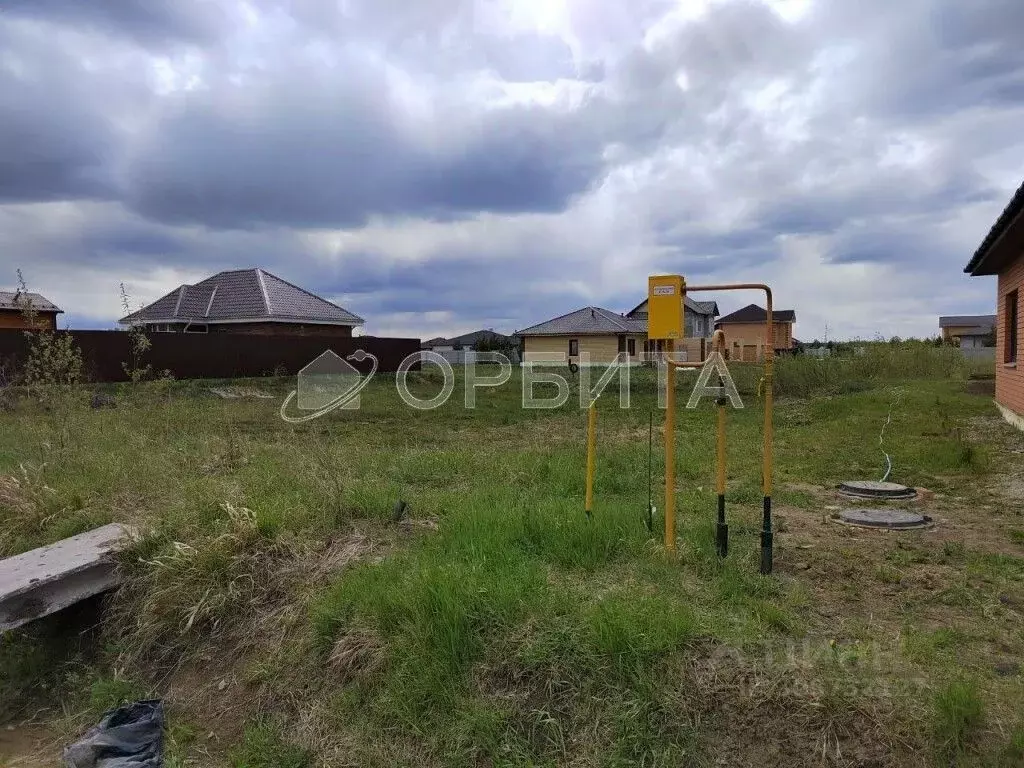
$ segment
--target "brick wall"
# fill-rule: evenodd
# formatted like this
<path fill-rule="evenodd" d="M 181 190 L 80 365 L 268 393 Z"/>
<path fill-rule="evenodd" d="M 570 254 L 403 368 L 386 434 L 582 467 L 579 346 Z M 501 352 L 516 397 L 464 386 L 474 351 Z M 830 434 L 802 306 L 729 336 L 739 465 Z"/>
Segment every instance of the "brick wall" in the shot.
<path fill-rule="evenodd" d="M 1019 414 L 1024 414 L 1024 253 L 1022 253 L 1010 267 L 998 276 L 998 310 L 996 352 L 996 401 Z M 1014 290 L 1018 290 L 1017 364 L 1008 366 L 1004 361 L 1007 333 L 1006 296 Z"/>
<path fill-rule="evenodd" d="M 733 341 L 740 342 L 745 346 L 756 346 L 759 340 L 763 340 L 765 335 L 765 323 L 750 324 L 744 323 L 725 323 L 719 327 L 725 332 L 727 344 L 732 345 Z M 774 349 L 792 349 L 792 323 L 786 322 L 773 322 L 773 333 L 775 340 Z"/>

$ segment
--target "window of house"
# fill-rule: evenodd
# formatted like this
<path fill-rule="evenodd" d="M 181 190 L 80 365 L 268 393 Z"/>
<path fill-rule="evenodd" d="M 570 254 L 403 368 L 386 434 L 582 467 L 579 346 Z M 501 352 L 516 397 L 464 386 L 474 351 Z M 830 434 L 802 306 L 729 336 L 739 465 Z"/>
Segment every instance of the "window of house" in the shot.
<path fill-rule="evenodd" d="M 618 352 L 621 353 L 626 351 L 626 336 L 623 334 L 618 334 Z"/>
<path fill-rule="evenodd" d="M 578 339 L 569 339 L 569 356 L 578 356 L 579 352 L 579 344 Z"/>
<path fill-rule="evenodd" d="M 1006 295 L 1005 314 L 1005 339 L 1004 362 L 1008 364 L 1017 362 L 1018 336 L 1018 291 L 1015 290 Z"/>
<path fill-rule="evenodd" d="M 186 332 L 193 333 L 208 333 L 208 326 L 205 324 L 191 324 L 186 327 Z"/>
<path fill-rule="evenodd" d="M 627 347 L 628 354 L 631 358 L 636 355 L 636 347 L 634 338 L 629 338 L 627 341 Z"/>

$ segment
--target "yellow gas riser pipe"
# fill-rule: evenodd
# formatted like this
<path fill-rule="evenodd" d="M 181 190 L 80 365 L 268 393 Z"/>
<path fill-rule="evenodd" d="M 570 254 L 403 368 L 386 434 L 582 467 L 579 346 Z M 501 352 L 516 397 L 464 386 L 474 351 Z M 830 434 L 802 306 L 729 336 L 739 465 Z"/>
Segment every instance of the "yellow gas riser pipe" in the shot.
<path fill-rule="evenodd" d="M 675 368 L 671 364 L 666 366 L 666 408 L 664 441 L 665 446 L 665 546 L 669 553 L 674 553 L 676 548 L 675 517 L 675 377 Z M 674 341 L 670 339 L 666 341 L 666 359 L 670 359 L 674 351 Z"/>
<path fill-rule="evenodd" d="M 763 519 L 761 537 L 761 554 L 760 573 L 771 574 L 773 566 L 772 501 L 774 460 L 773 453 L 773 374 L 774 352 L 773 299 L 771 288 L 765 284 L 755 283 L 735 284 L 692 285 L 685 288 L 688 293 L 703 291 L 758 290 L 764 291 L 766 298 L 764 381 L 764 414 L 762 484 L 763 488 Z"/>
<path fill-rule="evenodd" d="M 724 405 L 719 404 L 717 415 L 717 437 L 716 441 L 717 453 L 716 482 L 717 504 L 716 537 L 716 549 L 719 556 L 723 558 L 727 556 L 728 548 L 728 528 L 725 515 L 726 467 L 726 410 Z"/>
<path fill-rule="evenodd" d="M 587 453 L 586 476 L 585 512 L 589 520 L 592 516 L 594 494 L 593 490 L 596 465 L 596 430 L 597 420 L 596 403 L 592 402 L 588 408 L 587 427 Z"/>

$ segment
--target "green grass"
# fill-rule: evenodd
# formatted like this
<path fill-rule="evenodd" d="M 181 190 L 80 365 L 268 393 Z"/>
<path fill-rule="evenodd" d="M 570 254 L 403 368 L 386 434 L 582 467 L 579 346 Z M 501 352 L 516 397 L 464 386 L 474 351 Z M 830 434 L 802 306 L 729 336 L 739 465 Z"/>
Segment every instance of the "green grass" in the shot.
<path fill-rule="evenodd" d="M 976 685 L 970 682 L 958 681 L 949 684 L 937 692 L 934 701 L 935 739 L 943 759 L 954 759 L 968 750 L 976 736 L 984 716 L 984 704 Z"/>
<path fill-rule="evenodd" d="M 980 443 L 974 422 L 992 418 L 991 403 L 962 393 L 962 369 L 952 355 L 883 346 L 863 356 L 827 361 L 781 360 L 777 367 L 775 500 L 786 527 L 777 534 L 778 572 L 768 579 L 757 573 L 763 404 L 756 396 L 757 368 L 735 366 L 746 408 L 728 414 L 730 557 L 722 563 L 714 551 L 713 407 L 678 412 L 678 552 L 667 557 L 661 544 L 663 477 L 661 421 L 649 372 L 637 372 L 631 410 L 599 402 L 596 498 L 592 520 L 583 516 L 585 416 L 574 400 L 557 411 L 521 410 L 518 383 L 479 391 L 475 411 L 452 403 L 430 413 L 407 410 L 383 379 L 364 389 L 361 408 L 295 426 L 276 415 L 289 381 L 249 382 L 274 393 L 275 400 L 218 400 L 201 381 L 118 389 L 118 408 L 93 412 L 80 402 L 64 426 L 27 402 L 0 418 L 0 474 L 16 481 L 0 485 L 0 555 L 13 554 L 110 520 L 133 522 L 148 533 L 121 559 L 126 581 L 103 618 L 99 644 L 70 648 L 68 630 L 45 623 L 0 639 L 0 716 L 13 720 L 44 705 L 81 712 L 168 686 L 185 667 L 199 668 L 197 697 L 241 703 L 248 722 L 218 752 L 179 720 L 216 731 L 200 711 L 172 712 L 175 764 L 306 766 L 339 750 L 363 765 L 711 765 L 723 744 L 749 762 L 764 748 L 752 734 L 788 734 L 777 751 L 799 765 L 836 722 L 857 721 L 890 764 L 912 764 L 915 750 L 998 758 L 1007 741 L 978 738 L 989 728 L 1008 728 L 1012 690 L 997 686 L 985 653 L 994 646 L 1024 652 L 1003 601 L 1023 596 L 1021 559 L 970 541 L 919 534 L 863 537 L 821 521 L 836 482 L 880 477 L 885 468 L 877 434 L 892 411 L 885 442 L 897 480 L 956 497 L 986 486 L 1008 463 L 999 446 Z M 906 718 L 883 716 L 885 675 L 872 665 L 890 638 L 903 638 L 884 660 L 936 690 L 932 734 L 913 727 L 928 703 L 917 694 L 899 700 Z M 654 532 L 647 531 L 649 415 L 654 413 Z M 946 689 L 966 657 L 978 685 Z M 981 489 L 962 512 L 966 521 L 989 513 Z M 419 375 L 412 386 L 425 398 L 439 389 L 437 376 Z M 397 499 L 408 502 L 409 524 L 390 521 Z M 813 533 L 816 544 L 798 552 L 792 545 Z M 927 631 L 937 611 L 949 627 Z M 1004 542 L 1021 526 L 1007 518 Z M 70 439 L 56 441 L 52 430 L 65 427 Z"/>
<path fill-rule="evenodd" d="M 229 763 L 232 768 L 312 768 L 313 762 L 309 752 L 290 743 L 283 734 L 280 725 L 270 720 L 264 720 L 246 727 L 243 742 L 229 751 Z"/>
<path fill-rule="evenodd" d="M 128 703 L 144 698 L 146 692 L 144 687 L 137 682 L 116 676 L 109 677 L 99 674 L 92 682 L 90 686 L 89 699 L 90 708 L 98 715 Z"/>

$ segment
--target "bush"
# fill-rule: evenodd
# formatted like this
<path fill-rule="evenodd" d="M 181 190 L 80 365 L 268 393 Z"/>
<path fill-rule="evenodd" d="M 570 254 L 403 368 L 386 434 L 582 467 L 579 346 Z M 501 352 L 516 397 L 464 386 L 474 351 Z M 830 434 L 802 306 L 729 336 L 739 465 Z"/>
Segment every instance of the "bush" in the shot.
<path fill-rule="evenodd" d="M 910 379 L 945 379 L 966 377 L 971 367 L 957 348 L 935 347 L 918 341 L 904 341 L 892 344 L 865 343 L 857 348 L 863 350 L 862 354 L 835 355 L 820 359 L 800 355 L 776 358 L 774 369 L 774 394 L 778 396 L 807 397 L 822 394 L 849 394 L 868 390 L 885 383 Z M 744 364 L 729 366 L 741 394 L 757 394 L 763 373 L 762 365 Z"/>

